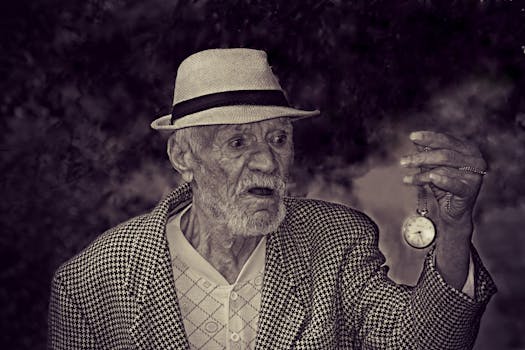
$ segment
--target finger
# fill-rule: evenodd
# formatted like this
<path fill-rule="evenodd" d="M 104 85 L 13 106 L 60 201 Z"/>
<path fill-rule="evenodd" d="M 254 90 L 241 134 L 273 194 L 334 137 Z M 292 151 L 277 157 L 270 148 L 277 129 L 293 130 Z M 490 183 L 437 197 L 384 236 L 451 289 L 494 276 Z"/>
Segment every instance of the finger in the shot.
<path fill-rule="evenodd" d="M 411 133 L 409 137 L 416 145 L 437 149 L 447 149 L 454 150 L 458 152 L 466 155 L 470 155 L 481 156 L 480 152 L 477 146 L 467 141 L 458 139 L 452 136 L 447 134 L 430 131 L 417 131 Z"/>
<path fill-rule="evenodd" d="M 423 146 L 421 145 L 415 144 L 415 146 L 418 152 L 428 152 L 432 150 L 431 148 L 427 146 Z M 430 168 L 422 166 L 421 169 L 422 171 L 426 171 Z"/>
<path fill-rule="evenodd" d="M 469 166 L 479 169 L 484 170 L 486 169 L 486 163 L 483 158 L 466 155 L 453 150 L 443 149 L 422 152 L 400 158 L 400 164 L 405 167 L 433 167 L 442 166 L 458 168 Z"/>
<path fill-rule="evenodd" d="M 419 174 L 405 176 L 403 180 L 406 184 L 417 185 L 433 185 L 444 191 L 449 192 L 459 197 L 466 197 L 472 193 L 479 185 L 481 179 L 473 174 L 464 173 L 458 170 L 449 168 L 435 168 L 435 169 Z"/>

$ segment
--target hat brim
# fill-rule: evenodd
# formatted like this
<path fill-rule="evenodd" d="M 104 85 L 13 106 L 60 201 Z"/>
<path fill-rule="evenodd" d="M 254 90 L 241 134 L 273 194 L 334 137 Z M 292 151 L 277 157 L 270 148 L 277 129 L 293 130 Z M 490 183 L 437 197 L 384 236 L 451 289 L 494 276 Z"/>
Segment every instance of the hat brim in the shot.
<path fill-rule="evenodd" d="M 175 130 L 189 127 L 198 126 L 228 124 L 242 124 L 262 121 L 277 118 L 288 117 L 294 120 L 320 115 L 320 110 L 307 111 L 295 109 L 290 107 L 272 106 L 242 105 L 235 105 L 233 106 L 225 106 L 212 108 L 185 116 L 176 120 L 171 125 L 171 115 L 165 115 L 155 120 L 151 123 L 151 127 L 156 130 Z"/>

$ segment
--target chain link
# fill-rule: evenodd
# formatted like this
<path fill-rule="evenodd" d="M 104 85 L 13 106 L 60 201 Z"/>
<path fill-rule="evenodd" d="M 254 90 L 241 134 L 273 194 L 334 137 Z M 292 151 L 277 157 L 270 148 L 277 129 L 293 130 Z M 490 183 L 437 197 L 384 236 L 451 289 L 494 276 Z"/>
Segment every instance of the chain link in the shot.
<path fill-rule="evenodd" d="M 425 216 L 429 213 L 427 199 L 427 195 L 425 187 L 425 185 L 419 185 L 417 189 L 417 207 L 416 211 L 419 215 L 424 216 Z M 420 168 L 420 173 L 422 173 L 424 168 Z"/>

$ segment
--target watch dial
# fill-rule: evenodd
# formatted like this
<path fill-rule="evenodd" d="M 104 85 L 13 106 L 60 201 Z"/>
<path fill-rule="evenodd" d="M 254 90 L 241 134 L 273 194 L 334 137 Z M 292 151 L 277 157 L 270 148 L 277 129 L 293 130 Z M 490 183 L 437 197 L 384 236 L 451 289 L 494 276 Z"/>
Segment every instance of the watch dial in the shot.
<path fill-rule="evenodd" d="M 410 246 L 420 249 L 428 247 L 434 241 L 435 235 L 435 229 L 434 225 L 431 220 L 426 217 L 422 216 L 411 216 L 405 220 L 402 228 L 402 232 L 405 240 Z"/>

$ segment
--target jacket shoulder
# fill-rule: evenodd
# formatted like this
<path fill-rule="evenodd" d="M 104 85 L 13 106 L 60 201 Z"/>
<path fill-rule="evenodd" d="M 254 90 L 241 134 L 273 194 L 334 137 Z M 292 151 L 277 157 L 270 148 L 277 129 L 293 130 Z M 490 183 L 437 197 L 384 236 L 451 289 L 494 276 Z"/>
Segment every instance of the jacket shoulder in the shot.
<path fill-rule="evenodd" d="M 118 225 L 104 232 L 79 253 L 64 263 L 56 270 L 54 278 L 56 282 L 66 283 L 77 287 L 81 285 L 99 281 L 100 275 L 109 270 L 118 275 L 119 272 L 123 272 L 128 263 L 133 247 L 134 236 L 139 233 L 143 222 L 148 214 L 144 214 L 133 218 Z"/>
<path fill-rule="evenodd" d="M 377 236 L 378 228 L 372 219 L 360 211 L 345 205 L 313 199 L 293 198 L 287 198 L 286 201 L 288 217 L 287 218 L 290 225 L 296 227 L 302 227 L 303 234 L 309 235 L 308 239 L 321 239 L 324 237 L 334 240 L 341 240 L 347 243 L 347 244 L 365 235 L 372 235 Z"/>

